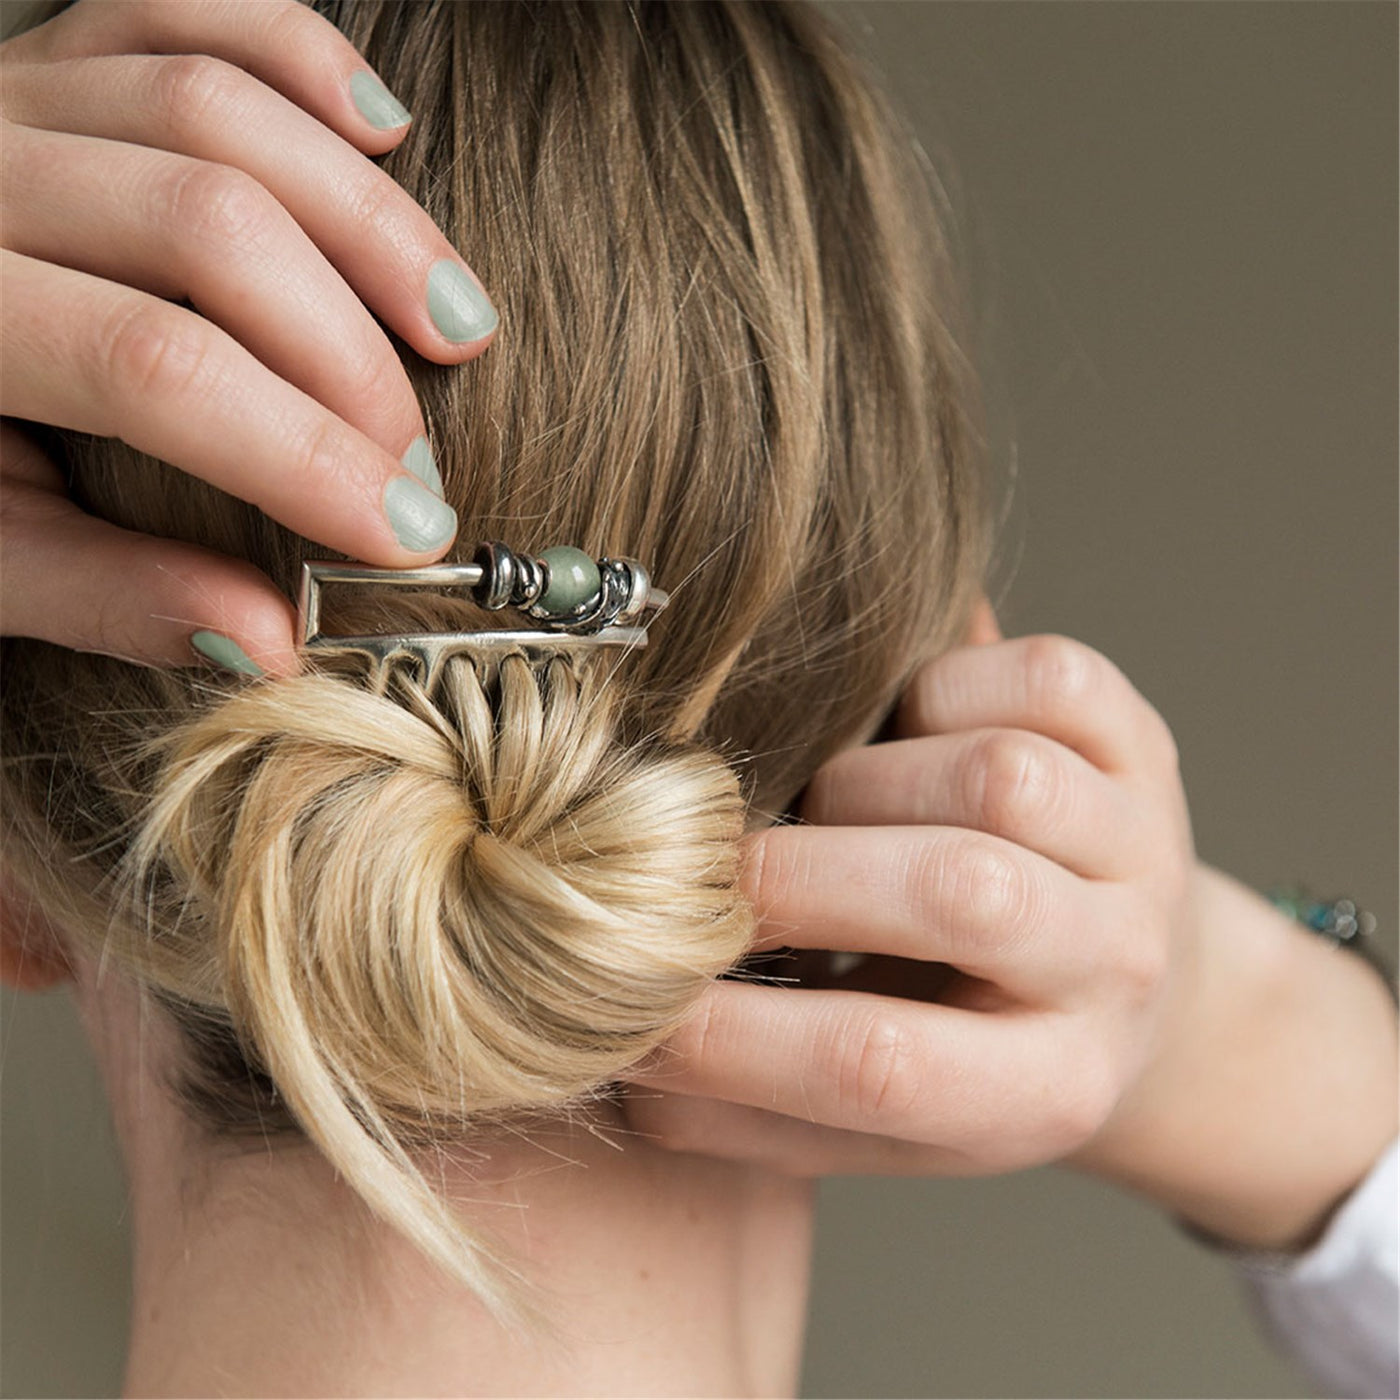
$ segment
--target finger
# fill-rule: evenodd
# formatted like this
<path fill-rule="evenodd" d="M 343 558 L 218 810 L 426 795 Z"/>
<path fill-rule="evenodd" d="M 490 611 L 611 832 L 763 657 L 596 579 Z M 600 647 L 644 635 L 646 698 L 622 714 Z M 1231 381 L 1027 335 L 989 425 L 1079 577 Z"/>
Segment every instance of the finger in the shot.
<path fill-rule="evenodd" d="M 0 322 L 0 354 L 6 367 L 3 411 L 13 416 L 120 439 L 249 502 L 300 534 L 366 562 L 392 568 L 439 556 L 455 535 L 456 514 L 432 491 L 375 443 L 267 369 L 227 334 L 196 314 L 126 287 L 5 251 L 0 253 L 0 292 L 7 312 Z"/>
<path fill-rule="evenodd" d="M 1003 636 L 993 608 L 984 593 L 979 598 L 970 621 L 966 641 L 966 645 L 984 645 L 1003 640 Z"/>
<path fill-rule="evenodd" d="M 497 326 L 497 314 L 473 273 L 426 212 L 393 179 L 293 102 L 230 64 L 200 53 L 175 57 L 133 56 L 85 59 L 53 65 L 15 67 L 7 79 L 6 116 L 23 124 L 166 150 L 245 172 L 283 206 L 356 292 L 397 334 L 430 360 L 455 364 L 482 352 Z"/>
<path fill-rule="evenodd" d="M 1110 660 L 1081 642 L 1057 635 L 1038 635 L 950 651 L 921 669 L 905 694 L 896 716 L 895 733 L 904 738 L 989 727 L 1033 730 L 1065 745 L 1107 772 L 1122 773 L 1147 767 L 1176 769 L 1176 748 L 1166 723 Z"/>
<path fill-rule="evenodd" d="M 171 301 L 187 300 L 267 366 L 397 456 L 425 431 L 417 400 L 399 356 L 369 312 L 282 206 L 262 187 L 240 171 L 117 142 L 6 125 L 0 152 L 0 186 L 6 211 L 3 242 L 10 250 L 130 286 Z"/>
<path fill-rule="evenodd" d="M 270 581 L 251 565 L 193 546 L 127 531 L 83 512 L 67 498 L 10 477 L 7 450 L 3 549 L 0 553 L 0 633 L 33 637 L 77 650 L 99 652 L 146 665 L 182 666 L 209 659 L 246 674 L 296 674 L 300 668 L 294 647 L 294 613 Z"/>
<path fill-rule="evenodd" d="M 348 141 L 367 151 L 382 153 L 400 142 L 412 116 L 394 99 L 347 38 L 328 20 L 297 0 L 264 0 L 257 5 L 235 0 L 106 0 L 101 4 L 77 4 L 11 43 L 12 60 L 47 63 L 96 55 L 157 54 L 208 54 L 247 71 L 297 104 Z"/>
<path fill-rule="evenodd" d="M 777 827 L 746 838 L 742 885 L 759 921 L 755 951 L 781 947 L 838 949 L 949 964 L 975 977 L 991 979 L 1013 996 L 1037 1005 L 1081 983 L 1102 960 L 1102 939 L 1093 935 L 1104 913 L 1087 909 L 1087 886 L 1056 864 L 1001 839 L 952 827 L 888 827 Z"/>
<path fill-rule="evenodd" d="M 635 1133 L 670 1151 L 717 1157 L 750 1164 L 800 1179 L 838 1175 L 931 1176 L 958 1177 L 1008 1169 L 998 1157 L 992 1166 L 966 1151 L 832 1127 L 764 1109 L 720 1099 L 664 1091 L 649 1087 L 629 1086 L 621 1101 L 628 1125 Z M 1013 1145 L 1019 1142 L 1019 1135 L 1008 1135 Z"/>
<path fill-rule="evenodd" d="M 1080 875 L 1093 878 L 1125 878 L 1139 867 L 1147 836 L 1142 808 L 1126 788 L 1063 744 L 1026 730 L 989 728 L 868 745 L 843 751 L 821 767 L 808 785 L 801 809 L 802 819 L 816 824 L 844 826 L 931 825 L 964 827 L 994 835 L 1034 851 Z"/>
<path fill-rule="evenodd" d="M 858 993 L 768 988 L 729 982 L 709 986 L 694 1017 L 671 1039 L 620 1078 L 669 1092 L 722 1099 L 832 1127 L 879 1134 L 965 1152 L 982 1150 L 997 1129 L 1004 1133 L 1007 1121 L 1068 1127 L 1069 1120 L 1099 1112 L 1102 1087 L 1090 1074 L 1067 1076 L 1067 1056 L 1057 1050 L 1051 1029 L 1040 1016 L 991 1016 Z"/>

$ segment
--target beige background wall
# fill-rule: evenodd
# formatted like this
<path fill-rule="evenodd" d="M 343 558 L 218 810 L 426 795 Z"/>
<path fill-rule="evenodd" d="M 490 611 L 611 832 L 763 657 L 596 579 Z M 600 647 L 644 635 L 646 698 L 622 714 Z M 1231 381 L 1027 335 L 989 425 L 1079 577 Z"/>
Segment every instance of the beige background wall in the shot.
<path fill-rule="evenodd" d="M 1176 728 L 1202 856 L 1259 885 L 1291 876 L 1358 897 L 1396 928 L 1396 11 L 1390 4 L 848 4 L 835 5 L 854 23 L 909 108 L 935 161 L 957 175 L 995 400 L 997 451 L 1019 474 L 998 571 L 1007 631 L 1068 631 L 1113 656 Z M 825 1185 L 805 1389 L 812 1396 L 1292 1396 L 1308 1391 L 1258 1340 L 1226 1270 L 1148 1210 L 1091 1183 L 1050 1171 L 983 1183 L 836 1181 Z M 3 1009 L 3 1394 L 10 1397 L 115 1394 L 125 1332 L 125 1204 L 102 1101 L 65 997 L 5 998 Z"/>

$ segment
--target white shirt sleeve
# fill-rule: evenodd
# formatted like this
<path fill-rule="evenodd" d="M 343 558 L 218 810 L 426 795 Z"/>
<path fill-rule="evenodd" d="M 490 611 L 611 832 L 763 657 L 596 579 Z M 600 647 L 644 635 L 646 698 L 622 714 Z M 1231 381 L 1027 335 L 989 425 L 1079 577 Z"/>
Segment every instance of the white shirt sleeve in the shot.
<path fill-rule="evenodd" d="M 1227 1250 L 1264 1324 L 1282 1351 L 1289 1355 L 1330 1395 L 1375 1400 L 1400 1400 L 1400 1285 L 1397 1281 L 1397 1142 L 1382 1156 L 1369 1175 L 1335 1213 L 1319 1243 L 1301 1255 Z"/>

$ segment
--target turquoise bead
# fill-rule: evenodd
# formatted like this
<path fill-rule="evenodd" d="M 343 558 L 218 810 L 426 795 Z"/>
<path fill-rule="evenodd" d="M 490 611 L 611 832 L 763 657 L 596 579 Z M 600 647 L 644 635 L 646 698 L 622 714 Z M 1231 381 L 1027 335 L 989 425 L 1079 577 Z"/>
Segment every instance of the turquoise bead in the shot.
<path fill-rule="evenodd" d="M 593 599 L 601 589 L 601 576 L 597 563 L 583 551 L 569 546 L 547 548 L 540 557 L 548 565 L 549 577 L 548 584 L 536 605 L 552 616 L 562 616 Z"/>

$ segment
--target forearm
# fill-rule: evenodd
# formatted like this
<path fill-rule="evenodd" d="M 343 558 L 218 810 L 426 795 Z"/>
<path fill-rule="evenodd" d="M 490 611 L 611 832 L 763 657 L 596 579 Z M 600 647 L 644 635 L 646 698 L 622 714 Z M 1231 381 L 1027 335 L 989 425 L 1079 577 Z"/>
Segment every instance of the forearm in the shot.
<path fill-rule="evenodd" d="M 1303 929 L 1238 882 L 1206 866 L 1197 867 L 1199 946 L 1186 962 L 1184 994 L 1173 999 L 1160 1039 L 1161 1053 L 1100 1133 L 1071 1159 L 1073 1164 L 1141 1193 L 1196 1225 L 1246 1247 L 1298 1250 L 1313 1242 L 1337 1205 L 1363 1177 L 1397 1132 L 1397 1023 L 1394 1003 L 1374 970 Z"/>

